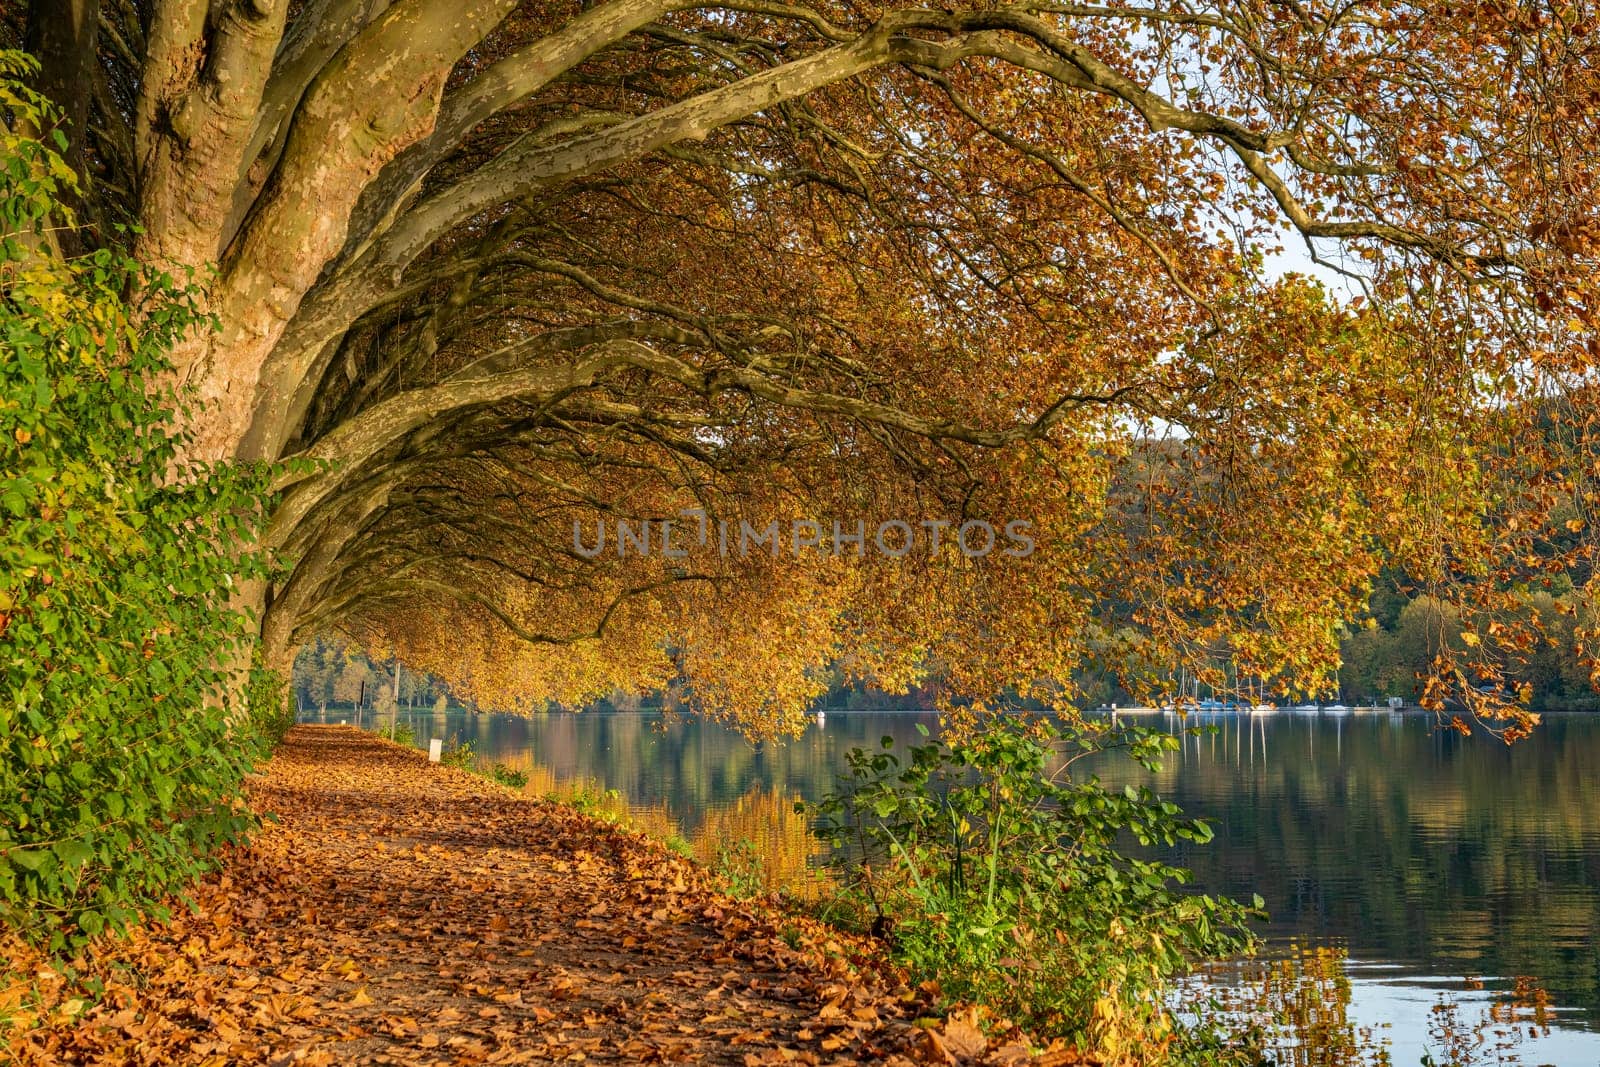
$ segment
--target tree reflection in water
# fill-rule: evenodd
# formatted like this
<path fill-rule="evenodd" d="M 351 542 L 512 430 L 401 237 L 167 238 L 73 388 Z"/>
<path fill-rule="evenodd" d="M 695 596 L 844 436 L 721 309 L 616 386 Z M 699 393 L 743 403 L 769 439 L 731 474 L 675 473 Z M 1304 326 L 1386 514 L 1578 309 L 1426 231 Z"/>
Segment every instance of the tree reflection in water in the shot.
<path fill-rule="evenodd" d="M 1343 948 L 1295 943 L 1285 953 L 1269 958 L 1229 961 L 1203 967 L 1188 981 L 1182 995 L 1194 1003 L 1209 999 L 1209 1009 L 1255 1036 L 1274 1067 L 1390 1067 L 1395 1063 L 1387 1030 L 1358 1024 L 1352 1011 L 1353 984 L 1348 973 L 1348 952 Z M 1508 1067 L 1524 1063 L 1524 1046 L 1530 1040 L 1549 1035 L 1552 1021 L 1548 994 L 1535 979 L 1520 976 L 1511 990 L 1487 999 L 1462 997 L 1484 990 L 1483 981 L 1463 978 L 1460 991 L 1439 991 L 1428 1014 L 1424 1067 Z"/>
<path fill-rule="evenodd" d="M 517 753 L 497 762 L 528 777 L 524 793 L 561 801 L 661 840 L 687 842 L 695 858 L 715 870 L 730 854 L 746 851 L 756 858 L 755 873 L 768 892 L 781 892 L 804 901 L 817 901 L 825 892 L 830 881 L 826 871 L 817 864 L 823 850 L 810 832 L 808 817 L 795 809 L 801 797 L 775 787 L 752 786 L 745 794 L 704 812 L 697 825 L 686 835 L 666 803 L 636 803 L 594 777 L 560 778 L 553 770 L 535 762 L 528 753 Z"/>

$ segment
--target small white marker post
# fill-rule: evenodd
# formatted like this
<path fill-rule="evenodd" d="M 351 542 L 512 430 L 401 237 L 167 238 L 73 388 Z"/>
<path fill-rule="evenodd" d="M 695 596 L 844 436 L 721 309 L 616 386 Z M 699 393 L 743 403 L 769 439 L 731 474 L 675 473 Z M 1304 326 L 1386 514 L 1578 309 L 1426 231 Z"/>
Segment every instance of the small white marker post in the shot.
<path fill-rule="evenodd" d="M 434 738 L 429 741 L 428 756 L 429 762 L 436 763 L 441 762 L 442 750 L 442 739 Z"/>

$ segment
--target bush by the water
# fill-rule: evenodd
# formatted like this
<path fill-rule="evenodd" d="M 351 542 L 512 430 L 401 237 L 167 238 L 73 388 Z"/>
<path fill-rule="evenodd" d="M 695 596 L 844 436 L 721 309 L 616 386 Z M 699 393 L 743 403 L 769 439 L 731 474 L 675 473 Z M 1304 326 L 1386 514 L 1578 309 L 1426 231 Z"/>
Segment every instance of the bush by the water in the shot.
<path fill-rule="evenodd" d="M 474 769 L 477 757 L 471 741 L 458 738 L 455 734 L 443 743 L 440 761 L 443 765 L 468 770 Z"/>
<path fill-rule="evenodd" d="M 265 564 L 249 550 L 267 498 L 264 470 L 182 465 L 183 438 L 173 427 L 174 396 L 149 389 L 168 368 L 169 349 L 186 331 L 208 328 L 195 293 L 107 248 L 69 259 L 54 249 L 50 233 L 73 225 L 60 201 L 74 178 L 55 150 L 64 139 L 40 140 L 15 131 L 50 128 L 49 107 L 21 83 L 32 62 L 15 53 L 0 53 L 0 100 L 15 122 L 0 129 L 0 925 L 56 950 L 126 921 L 186 883 L 252 822 L 237 800 L 241 780 L 268 741 L 286 725 L 271 687 L 259 676 L 250 688 L 267 714 L 258 724 L 245 718 L 243 689 L 228 665 L 248 662 L 250 620 L 228 606 L 238 582 L 264 577 Z"/>
<path fill-rule="evenodd" d="M 377 724 L 374 728 L 375 732 L 395 743 L 408 748 L 416 746 L 416 732 L 410 723 L 390 721 L 387 725 Z"/>
<path fill-rule="evenodd" d="M 523 789 L 528 784 L 528 775 L 524 772 L 508 766 L 502 763 L 497 762 L 492 765 L 490 772 L 491 777 L 499 784 L 515 789 Z"/>
<path fill-rule="evenodd" d="M 853 749 L 838 789 L 816 806 L 819 833 L 835 850 L 843 902 L 885 936 L 897 956 L 920 978 L 934 980 L 948 999 L 977 1001 L 1045 1033 L 1072 1037 L 1116 1058 L 1136 1043 L 1150 1055 L 1196 1039 L 1174 1024 L 1164 1000 L 1171 979 L 1193 959 L 1238 954 L 1253 943 L 1245 925 L 1254 910 L 1234 901 L 1185 892 L 1188 872 L 1154 859 L 1130 855 L 1121 845 L 1209 841 L 1210 829 L 1142 786 L 1110 791 L 1095 776 L 1074 777 L 1073 767 L 1082 756 L 1117 748 L 1151 769 L 1178 739 L 1148 730 L 1064 728 L 1042 719 L 1000 719 L 956 744 L 912 746 L 901 758 L 886 736 L 880 749 Z"/>

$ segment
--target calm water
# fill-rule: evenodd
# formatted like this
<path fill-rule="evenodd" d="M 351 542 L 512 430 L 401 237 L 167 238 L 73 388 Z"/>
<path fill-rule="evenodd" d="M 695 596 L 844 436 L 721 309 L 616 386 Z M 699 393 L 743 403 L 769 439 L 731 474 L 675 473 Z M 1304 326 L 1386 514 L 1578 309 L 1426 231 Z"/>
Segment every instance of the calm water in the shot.
<path fill-rule="evenodd" d="M 1442 1064 L 1451 1032 L 1475 1047 L 1455 1062 L 1600 1065 L 1600 778 L 1591 772 L 1600 756 L 1600 716 L 1549 716 L 1532 738 L 1509 749 L 1490 738 L 1462 738 L 1420 714 L 1302 715 L 1285 711 L 1270 716 L 1214 716 L 1215 735 L 1189 738 L 1155 781 L 1163 795 L 1215 823 L 1216 841 L 1177 853 L 1204 891 L 1265 898 L 1272 919 L 1265 927 L 1270 957 L 1298 962 L 1252 965 L 1215 977 L 1223 985 L 1244 983 L 1236 998 L 1244 1009 L 1273 1009 L 1299 1018 L 1304 1047 L 1284 1053 L 1284 1063 L 1368 1063 L 1385 1053 L 1398 1065 L 1416 1065 L 1427 1050 Z M 534 718 L 419 714 L 412 720 L 421 745 L 431 736 L 466 738 L 488 759 L 544 766 L 559 779 L 584 778 L 617 790 L 634 806 L 665 808 L 687 837 L 737 818 L 780 820 L 795 797 L 816 798 L 829 787 L 846 751 L 891 735 L 903 744 L 919 742 L 916 724 L 937 728 L 934 714 L 836 711 L 795 742 L 754 747 L 729 730 L 692 719 L 666 726 L 652 713 L 552 714 Z M 1136 768 L 1107 760 L 1096 770 L 1114 785 L 1136 777 Z M 1175 719 L 1146 715 L 1144 724 L 1176 730 Z M 789 819 L 783 833 L 804 835 Z"/>

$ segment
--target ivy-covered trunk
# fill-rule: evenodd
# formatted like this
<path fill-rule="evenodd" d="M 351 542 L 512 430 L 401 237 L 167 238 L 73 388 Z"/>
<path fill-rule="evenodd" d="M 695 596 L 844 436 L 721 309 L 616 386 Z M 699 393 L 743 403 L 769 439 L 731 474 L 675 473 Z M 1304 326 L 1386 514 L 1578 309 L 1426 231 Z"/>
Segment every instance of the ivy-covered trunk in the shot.
<path fill-rule="evenodd" d="M 59 949 L 127 921 L 188 881 L 252 823 L 237 803 L 241 781 L 263 749 L 246 693 L 257 630 L 240 608 L 265 585 L 265 563 L 255 546 L 266 500 L 265 471 L 236 466 L 186 467 L 174 419 L 179 398 L 146 388 L 168 371 L 170 350 L 180 337 L 205 327 L 198 296 L 109 249 L 73 259 L 30 239 L 65 222 L 61 206 L 72 174 L 51 146 L 22 136 L 8 139 L 13 165 L 0 167 L 0 378 L 7 385 L 0 421 L 0 704 L 0 921 Z M 0 95 L 25 112 L 31 97 L 13 80 L 27 69 L 19 59 L 0 53 Z M 31 127 L 49 129 L 49 115 L 35 110 Z"/>

